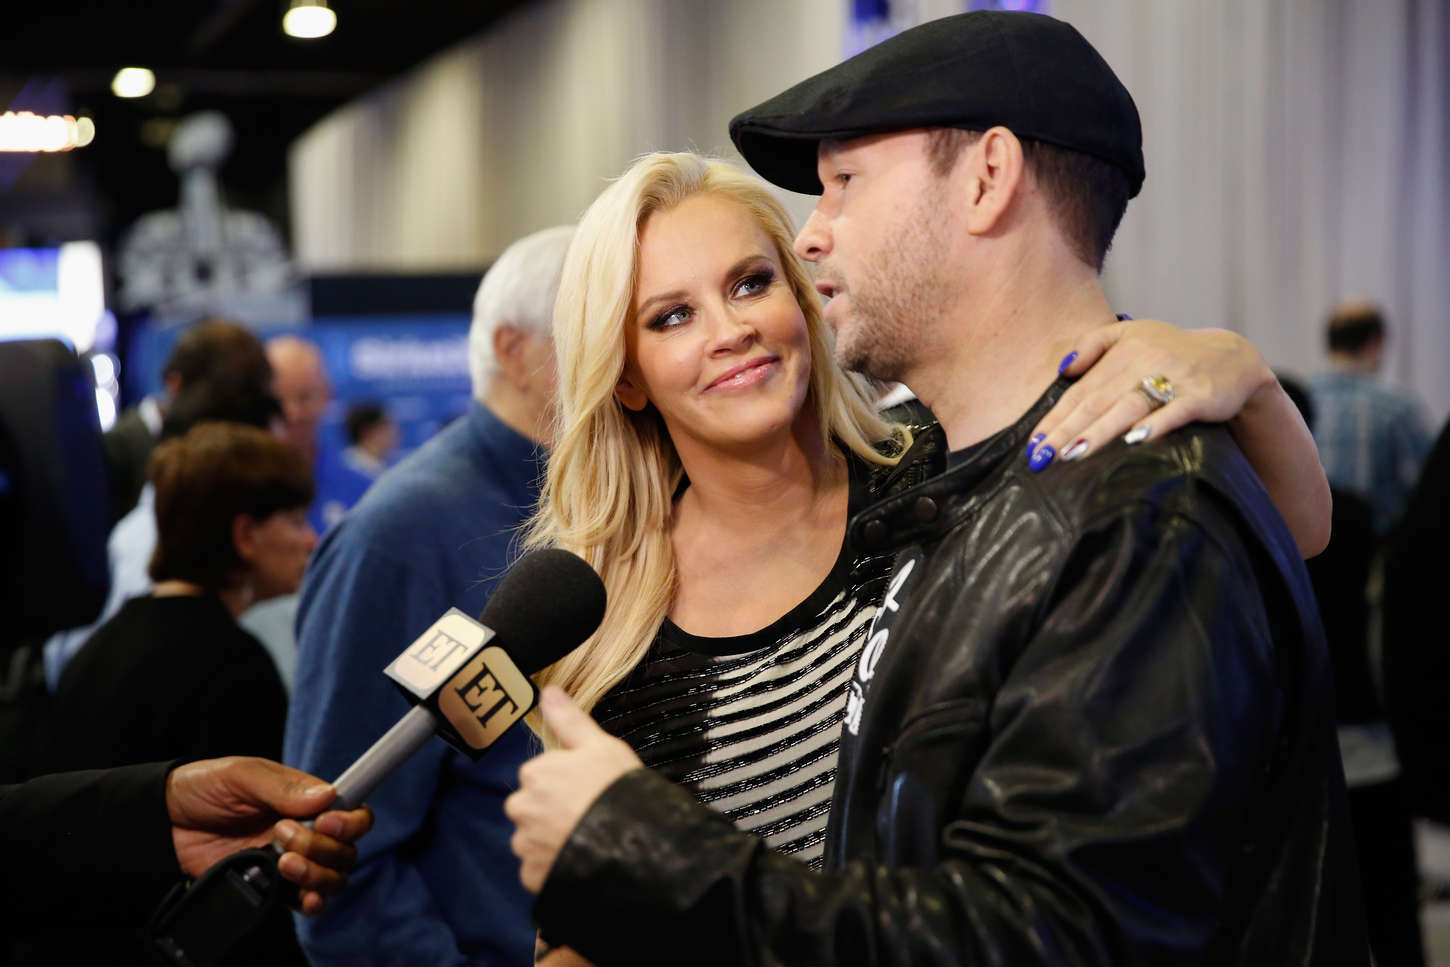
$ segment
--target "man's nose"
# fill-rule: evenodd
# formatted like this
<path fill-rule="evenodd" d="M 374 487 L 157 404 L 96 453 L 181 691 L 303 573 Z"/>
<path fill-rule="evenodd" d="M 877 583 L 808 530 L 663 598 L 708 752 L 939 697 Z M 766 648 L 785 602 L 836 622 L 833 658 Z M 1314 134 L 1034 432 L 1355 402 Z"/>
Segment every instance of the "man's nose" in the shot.
<path fill-rule="evenodd" d="M 793 245 L 794 250 L 799 257 L 807 261 L 815 262 L 827 255 L 830 250 L 830 236 L 825 219 L 821 214 L 818 206 L 811 214 L 798 234 Z"/>

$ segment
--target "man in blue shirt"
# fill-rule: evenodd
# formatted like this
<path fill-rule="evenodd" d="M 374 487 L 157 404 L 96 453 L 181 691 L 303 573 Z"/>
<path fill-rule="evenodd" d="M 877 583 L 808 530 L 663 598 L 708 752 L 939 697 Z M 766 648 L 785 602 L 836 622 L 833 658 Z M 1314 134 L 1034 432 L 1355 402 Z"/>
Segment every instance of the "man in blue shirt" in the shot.
<path fill-rule="evenodd" d="M 1382 360 L 1386 329 L 1379 309 L 1366 301 L 1354 300 L 1341 303 L 1331 314 L 1327 328 L 1330 369 L 1311 380 L 1310 389 L 1317 417 L 1314 433 L 1330 484 L 1364 497 L 1371 504 L 1375 534 L 1382 537 L 1398 519 L 1415 484 L 1431 439 L 1422 413 L 1415 400 L 1385 387 L 1376 378 Z"/>
<path fill-rule="evenodd" d="M 285 761 L 324 776 L 337 776 L 407 711 L 408 705 L 381 670 L 450 606 L 477 615 L 512 559 L 514 533 L 536 502 L 555 386 L 550 316 L 572 227 L 560 227 L 530 235 L 508 248 L 485 276 L 476 296 L 469 341 L 474 400 L 468 413 L 383 476 L 320 544 L 305 579 L 297 620 L 298 664 L 285 741 Z M 476 763 L 439 742 L 429 742 L 368 799 L 377 819 L 347 889 L 319 919 L 298 922 L 303 948 L 318 967 L 377 964 L 481 965 L 530 963 L 534 940 L 529 898 L 519 883 L 502 804 L 535 741 L 527 730 L 517 729 Z"/>

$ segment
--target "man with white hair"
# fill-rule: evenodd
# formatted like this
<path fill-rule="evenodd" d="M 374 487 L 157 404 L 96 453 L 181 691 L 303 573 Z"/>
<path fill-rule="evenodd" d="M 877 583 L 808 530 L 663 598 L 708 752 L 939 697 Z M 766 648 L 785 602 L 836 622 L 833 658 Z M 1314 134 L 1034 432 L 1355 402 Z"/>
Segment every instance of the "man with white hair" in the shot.
<path fill-rule="evenodd" d="M 408 705 L 381 670 L 450 606 L 477 615 L 510 562 L 512 534 L 535 503 L 553 404 L 554 367 L 550 320 L 571 226 L 531 234 L 506 250 L 485 276 L 476 296 L 469 345 L 474 400 L 468 413 L 383 476 L 320 544 L 305 580 L 297 622 L 299 659 L 285 742 L 285 761 L 335 777 L 406 712 Z M 483 965 L 530 962 L 534 940 L 529 898 L 519 884 L 508 842 L 512 829 L 500 807 L 534 741 L 526 730 L 515 730 L 476 763 L 438 742 L 429 742 L 368 800 L 377 819 L 345 894 L 333 901 L 324 917 L 298 924 L 305 952 L 318 966 L 375 964 Z"/>

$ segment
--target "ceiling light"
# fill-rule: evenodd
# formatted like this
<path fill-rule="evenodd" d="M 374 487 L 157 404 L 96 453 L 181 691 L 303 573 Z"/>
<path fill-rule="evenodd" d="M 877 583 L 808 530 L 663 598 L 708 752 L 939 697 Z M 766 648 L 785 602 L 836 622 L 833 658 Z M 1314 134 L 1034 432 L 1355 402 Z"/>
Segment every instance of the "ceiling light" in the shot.
<path fill-rule="evenodd" d="M 136 98 L 143 97 L 151 93 L 155 86 L 155 75 L 151 70 L 141 67 L 127 67 L 119 70 L 112 79 L 111 88 L 116 96 L 123 98 Z"/>
<path fill-rule="evenodd" d="M 284 32 L 290 36 L 301 39 L 316 39 L 332 33 L 336 26 L 337 18 L 335 12 L 328 7 L 326 0 L 291 0 L 289 9 L 284 15 L 282 23 Z"/>
<path fill-rule="evenodd" d="M 40 116 L 28 111 L 0 113 L 0 152 L 60 152 L 87 145 L 95 138 L 95 125 L 89 118 L 75 118 L 69 115 Z"/>

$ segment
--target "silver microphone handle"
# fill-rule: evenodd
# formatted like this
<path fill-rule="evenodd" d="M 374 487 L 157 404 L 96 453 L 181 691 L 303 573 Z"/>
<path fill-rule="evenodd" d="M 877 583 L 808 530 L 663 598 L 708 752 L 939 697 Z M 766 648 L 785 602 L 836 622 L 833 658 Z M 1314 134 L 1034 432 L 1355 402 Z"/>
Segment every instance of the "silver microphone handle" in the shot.
<path fill-rule="evenodd" d="M 328 809 L 350 810 L 362 805 L 368 796 L 406 760 L 435 734 L 435 718 L 426 706 L 420 704 L 414 706 L 332 783 L 338 795 Z"/>

